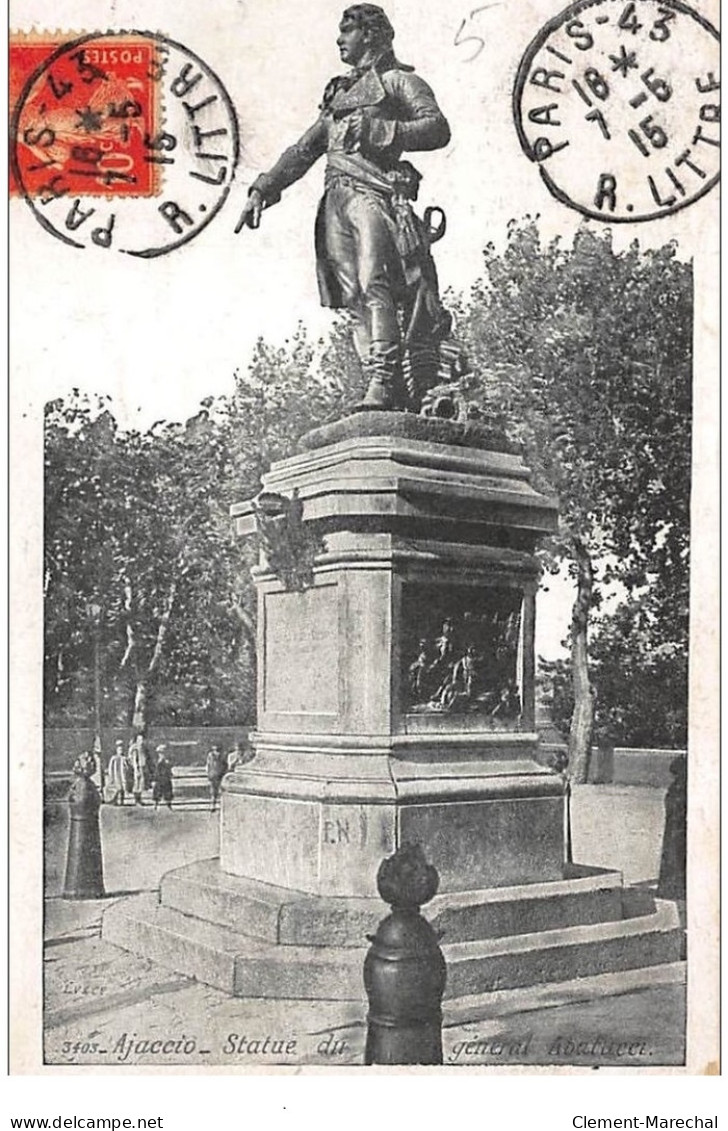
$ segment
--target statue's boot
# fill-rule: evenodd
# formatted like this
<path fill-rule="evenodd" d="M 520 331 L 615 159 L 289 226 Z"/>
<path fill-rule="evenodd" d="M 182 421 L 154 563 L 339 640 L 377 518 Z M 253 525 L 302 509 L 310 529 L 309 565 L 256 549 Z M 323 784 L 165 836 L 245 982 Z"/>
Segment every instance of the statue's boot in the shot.
<path fill-rule="evenodd" d="M 403 409 L 406 405 L 406 395 L 402 374 L 400 350 L 397 345 L 381 346 L 374 342 L 369 355 L 364 365 L 364 371 L 368 381 L 365 395 L 356 407 L 356 411 L 374 411 Z"/>
<path fill-rule="evenodd" d="M 380 375 L 376 375 L 369 378 L 365 394 L 357 406 L 359 411 L 374 410 L 394 410 L 396 407 L 391 385 L 391 380 Z"/>
<path fill-rule="evenodd" d="M 440 356 L 439 343 L 435 340 L 424 342 L 411 342 L 405 352 L 403 362 L 403 378 L 411 407 L 416 413 L 421 408 L 423 399 L 428 390 L 438 384 Z"/>

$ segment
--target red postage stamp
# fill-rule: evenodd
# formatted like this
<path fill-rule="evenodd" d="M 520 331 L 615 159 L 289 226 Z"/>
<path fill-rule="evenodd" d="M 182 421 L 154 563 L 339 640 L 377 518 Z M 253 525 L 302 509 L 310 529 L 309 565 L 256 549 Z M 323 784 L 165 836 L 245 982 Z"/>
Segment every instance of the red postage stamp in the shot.
<path fill-rule="evenodd" d="M 153 160 L 162 125 L 159 46 L 154 39 L 137 34 L 117 35 L 111 43 L 108 37 L 55 33 L 11 33 L 9 49 L 9 95 L 11 115 L 11 138 L 15 145 L 16 162 L 10 173 L 10 194 L 42 199 L 57 192 L 62 182 L 64 193 L 108 197 L 157 196 L 162 188 L 162 166 Z"/>
<path fill-rule="evenodd" d="M 117 30 L 75 36 L 36 33 L 12 37 L 10 59 L 12 114 L 10 126 L 12 191 L 23 198 L 43 228 L 72 247 L 91 247 L 151 258 L 189 241 L 218 214 L 230 190 L 239 153 L 239 135 L 235 107 L 216 73 L 194 51 L 158 32 Z"/>

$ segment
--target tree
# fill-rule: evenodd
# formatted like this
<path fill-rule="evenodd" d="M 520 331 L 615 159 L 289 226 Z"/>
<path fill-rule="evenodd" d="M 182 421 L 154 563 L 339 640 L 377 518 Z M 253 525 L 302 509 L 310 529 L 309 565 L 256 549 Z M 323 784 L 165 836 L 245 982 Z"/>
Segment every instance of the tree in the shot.
<path fill-rule="evenodd" d="M 253 711 L 256 660 L 255 595 L 249 572 L 257 552 L 252 540 L 236 540 L 229 516 L 230 504 L 255 495 L 271 462 L 291 454 L 301 433 L 343 414 L 343 403 L 354 400 L 359 384 L 343 320 L 336 323 L 328 342 L 311 343 L 302 327 L 282 348 L 259 342 L 247 371 L 237 374 L 232 397 L 206 398 L 197 414 L 183 424 L 160 421 L 145 433 L 118 429 L 108 398 L 73 395 L 46 406 L 46 593 L 46 719 L 87 718 L 92 694 L 93 648 L 100 630 L 106 712 L 144 732 L 152 708 L 156 717 L 177 722 L 239 722 Z"/>
<path fill-rule="evenodd" d="M 104 534 L 118 526 L 117 497 L 110 487 L 114 480 L 116 428 L 107 397 L 82 397 L 76 390 L 67 401 L 55 400 L 46 406 L 44 491 L 45 495 L 44 550 L 45 642 L 44 687 L 46 705 L 59 712 L 69 708 L 89 679 L 96 608 L 100 610 L 99 618 L 104 636 L 108 635 L 107 602 L 113 576 L 113 549 Z"/>
<path fill-rule="evenodd" d="M 88 695 L 90 608 L 101 608 L 106 699 L 138 732 L 146 730 L 150 698 L 163 691 L 162 675 L 175 686 L 178 709 L 189 712 L 189 696 L 196 693 L 208 717 L 216 700 L 230 694 L 235 686 L 251 694 L 249 673 L 232 662 L 239 652 L 240 623 L 232 610 L 240 554 L 231 534 L 227 509 L 216 487 L 230 470 L 225 430 L 206 407 L 184 425 L 157 424 L 145 434 L 119 431 L 106 401 L 75 396 L 48 406 L 46 424 L 46 698 L 47 718 L 78 707 Z"/>
<path fill-rule="evenodd" d="M 215 404 L 229 416 L 231 450 L 236 472 L 236 490 L 243 488 L 253 493 L 259 488 L 262 477 L 274 461 L 292 455 L 301 435 L 316 427 L 345 415 L 360 393 L 361 379 L 345 315 L 335 320 L 328 341 L 311 342 L 304 327 L 299 325 L 297 332 L 281 346 L 275 347 L 258 338 L 250 364 L 244 372 L 236 371 L 234 392 L 231 399 L 222 398 Z"/>
<path fill-rule="evenodd" d="M 688 704 L 688 657 L 687 634 L 678 609 L 675 618 L 665 616 L 658 585 L 629 597 L 608 613 L 601 613 L 593 622 L 589 647 L 590 677 L 595 695 L 595 715 L 592 742 L 598 744 L 643 747 L 685 748 L 687 741 Z M 567 658 L 554 661 L 540 661 L 540 679 L 554 724 L 564 734 L 568 733 L 574 705 L 571 665 Z"/>
<path fill-rule="evenodd" d="M 148 695 L 158 686 L 161 667 L 166 663 L 166 678 L 208 689 L 214 682 L 210 657 L 237 648 L 226 605 L 235 550 L 231 543 L 227 511 L 216 488 L 227 472 L 229 461 L 226 433 L 204 405 L 199 413 L 184 424 L 160 424 L 143 437 L 129 436 L 126 445 L 135 444 L 136 470 L 127 488 L 134 516 L 119 530 L 119 565 L 123 603 L 117 611 L 125 633 L 125 647 L 118 670 L 130 672 L 135 686 L 131 725 L 140 732 L 146 728 Z"/>
<path fill-rule="evenodd" d="M 621 581 L 631 593 L 661 578 L 666 603 L 681 608 L 687 591 L 692 339 L 692 276 L 690 267 L 677 261 L 673 245 L 642 253 L 636 240 L 624 253 L 614 253 L 609 232 L 598 236 L 585 225 L 568 249 L 557 240 L 542 248 L 535 222 L 510 226 L 507 247 L 501 255 L 490 244 L 485 252 L 485 276 L 459 305 L 459 327 L 475 365 L 468 392 L 502 420 L 511 437 L 522 442 L 537 485 L 560 498 L 559 531 L 543 548 L 544 564 L 553 571 L 565 559 L 577 586 L 570 631 L 574 708 L 569 739 L 571 773 L 576 781 L 585 780 L 594 712 L 594 695 L 588 660 L 588 623 L 600 600 L 597 582 Z"/>
<path fill-rule="evenodd" d="M 611 742 L 626 746 L 653 746 L 682 749 L 687 745 L 688 671 L 687 637 L 678 609 L 674 619 L 666 617 L 658 606 L 659 597 L 653 589 L 624 601 L 613 613 L 597 622 L 591 645 L 591 658 L 597 695 L 597 729 L 603 731 Z"/>

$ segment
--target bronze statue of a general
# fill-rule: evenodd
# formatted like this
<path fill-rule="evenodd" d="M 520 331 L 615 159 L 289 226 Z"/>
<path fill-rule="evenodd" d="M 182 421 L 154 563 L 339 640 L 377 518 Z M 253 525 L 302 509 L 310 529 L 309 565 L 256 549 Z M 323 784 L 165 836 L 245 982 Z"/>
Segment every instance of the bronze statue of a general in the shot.
<path fill-rule="evenodd" d="M 325 190 L 316 221 L 317 272 L 322 305 L 349 310 L 353 317 L 355 346 L 367 380 L 365 396 L 358 407 L 368 409 L 417 409 L 425 390 L 437 382 L 441 345 L 450 332 L 450 318 L 439 299 L 437 276 L 429 245 L 444 232 L 444 215 L 435 229 L 431 219 L 438 209 L 428 209 L 422 221 L 412 209 L 421 177 L 412 164 L 401 157 L 404 152 L 434 150 L 448 145 L 450 130 L 429 86 L 409 67 L 397 61 L 392 46 L 395 31 L 383 10 L 374 4 L 357 4 L 344 10 L 337 42 L 342 60 L 352 68 L 348 74 L 333 78 L 326 87 L 316 123 L 252 186 L 237 228 L 258 226 L 262 210 L 278 202 L 283 191 L 306 173 L 321 155 L 327 154 Z"/>

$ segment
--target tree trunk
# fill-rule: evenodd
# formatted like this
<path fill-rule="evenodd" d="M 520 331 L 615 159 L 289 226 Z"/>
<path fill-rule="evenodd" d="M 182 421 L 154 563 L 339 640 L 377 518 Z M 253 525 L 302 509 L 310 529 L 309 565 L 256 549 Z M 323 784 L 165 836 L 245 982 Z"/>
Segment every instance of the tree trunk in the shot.
<path fill-rule="evenodd" d="M 572 613 L 571 636 L 571 660 L 574 707 L 569 736 L 569 776 L 574 783 L 585 783 L 588 777 L 590 748 L 594 713 L 594 693 L 589 679 L 588 658 L 588 626 L 594 586 L 594 572 L 589 554 L 580 539 L 574 539 L 574 547 L 578 570 L 577 581 L 577 594 Z"/>
<path fill-rule="evenodd" d="M 255 620 L 244 606 L 238 594 L 234 594 L 232 608 L 237 617 L 243 631 L 243 637 L 240 650 L 241 655 L 246 654 L 250 656 L 255 660 L 257 653 L 257 628 Z"/>
<path fill-rule="evenodd" d="M 138 680 L 136 686 L 132 717 L 132 728 L 135 734 L 140 734 L 145 735 L 146 729 L 146 718 L 147 696 L 148 685 L 146 678 Z"/>
<path fill-rule="evenodd" d="M 154 674 L 161 662 L 164 650 L 164 646 L 175 601 L 177 589 L 177 581 L 173 578 L 168 591 L 164 610 L 159 622 L 154 649 L 148 668 L 148 675 Z"/>
<path fill-rule="evenodd" d="M 163 655 L 165 641 L 177 593 L 177 580 L 173 579 L 168 590 L 164 610 L 158 625 L 155 643 L 151 658 L 143 674 L 137 678 L 132 716 L 132 727 L 136 735 L 145 736 L 147 721 L 146 716 L 149 681 L 155 676 Z M 136 639 L 131 620 L 127 624 L 128 645 L 121 666 L 123 667 L 136 647 Z M 131 590 L 129 586 L 129 606 L 131 603 Z"/>
<path fill-rule="evenodd" d="M 102 754 L 102 684 L 101 661 L 101 637 L 100 626 L 97 622 L 94 629 L 94 726 L 95 730 L 94 743 L 94 751 L 98 754 Z"/>

